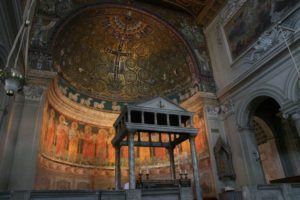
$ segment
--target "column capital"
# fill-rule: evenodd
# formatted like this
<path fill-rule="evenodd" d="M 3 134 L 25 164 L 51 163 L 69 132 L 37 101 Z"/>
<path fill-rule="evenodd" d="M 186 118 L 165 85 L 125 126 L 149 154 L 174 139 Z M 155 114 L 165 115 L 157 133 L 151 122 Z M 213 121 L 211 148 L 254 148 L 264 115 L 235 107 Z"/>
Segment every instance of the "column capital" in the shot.
<path fill-rule="evenodd" d="M 282 108 L 280 110 L 282 114 L 282 116 L 284 119 L 288 119 L 290 117 L 294 118 L 293 117 L 293 115 L 296 114 L 300 114 L 300 101 L 296 101 L 298 102 L 293 102 L 289 103 L 286 105 L 282 106 Z M 297 115 L 294 116 L 295 118 Z"/>
<path fill-rule="evenodd" d="M 38 101 L 40 101 L 42 97 L 44 92 L 46 89 L 46 87 L 42 85 L 28 84 L 30 85 L 26 85 L 23 87 L 23 91 L 25 98 L 25 100 Z"/>
<path fill-rule="evenodd" d="M 300 118 L 300 113 L 298 110 L 298 112 L 291 114 L 291 118 L 294 120 L 299 120 Z"/>

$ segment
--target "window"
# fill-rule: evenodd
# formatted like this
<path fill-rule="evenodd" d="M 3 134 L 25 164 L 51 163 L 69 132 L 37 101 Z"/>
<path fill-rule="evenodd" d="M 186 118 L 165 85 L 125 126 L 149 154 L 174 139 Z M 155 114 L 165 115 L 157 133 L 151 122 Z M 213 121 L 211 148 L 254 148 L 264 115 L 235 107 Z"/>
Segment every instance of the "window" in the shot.
<path fill-rule="evenodd" d="M 177 115 L 169 115 L 170 125 L 173 126 L 179 126 L 179 116 Z"/>
<path fill-rule="evenodd" d="M 157 114 L 157 124 L 160 125 L 167 125 L 167 115 L 166 114 L 158 113 Z"/>
<path fill-rule="evenodd" d="M 154 113 L 148 112 L 144 112 L 144 123 L 147 124 L 155 124 L 155 117 Z"/>
<path fill-rule="evenodd" d="M 136 111 L 132 110 L 131 113 L 131 122 L 134 123 L 141 123 L 142 122 L 141 119 L 141 114 L 143 114 L 139 111 Z"/>

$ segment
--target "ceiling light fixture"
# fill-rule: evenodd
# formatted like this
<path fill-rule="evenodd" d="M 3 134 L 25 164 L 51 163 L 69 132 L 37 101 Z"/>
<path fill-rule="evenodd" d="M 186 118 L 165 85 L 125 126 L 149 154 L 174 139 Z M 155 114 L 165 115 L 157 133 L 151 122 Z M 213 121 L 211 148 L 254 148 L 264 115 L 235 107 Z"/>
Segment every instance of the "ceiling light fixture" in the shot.
<path fill-rule="evenodd" d="M 25 80 L 24 76 L 20 73 L 17 67 L 17 62 L 18 64 L 19 57 L 23 44 L 25 34 L 30 24 L 30 12 L 35 2 L 35 0 L 27 1 L 26 5 L 29 5 L 28 9 L 24 11 L 23 19 L 24 19 L 23 23 L 21 25 L 7 58 L 5 67 L 4 69 L 0 69 L 0 79 L 3 84 L 7 95 L 12 96 L 19 90 L 24 86 Z M 16 48 L 18 48 L 18 49 L 15 56 L 14 64 L 10 66 L 11 62 L 12 56 Z"/>

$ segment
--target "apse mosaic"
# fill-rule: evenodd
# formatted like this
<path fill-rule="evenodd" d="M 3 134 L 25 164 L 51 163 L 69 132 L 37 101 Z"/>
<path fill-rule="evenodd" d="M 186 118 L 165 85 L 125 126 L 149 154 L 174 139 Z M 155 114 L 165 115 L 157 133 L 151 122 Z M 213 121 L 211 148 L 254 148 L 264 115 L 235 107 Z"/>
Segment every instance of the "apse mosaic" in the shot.
<path fill-rule="evenodd" d="M 131 104 L 138 103 L 136 102 L 125 102 L 106 100 L 108 99 L 92 98 L 91 96 L 84 94 L 78 92 L 77 89 L 71 86 L 64 79 L 60 78 L 56 79 L 56 83 L 60 92 L 66 97 L 72 101 L 80 104 L 83 106 L 102 111 L 109 112 L 113 112 L 120 113 L 124 106 Z M 199 89 L 197 85 L 193 87 L 185 90 L 178 94 L 173 94 L 166 97 L 171 100 L 173 103 L 178 104 L 183 101 L 187 99 L 196 93 Z"/>
<path fill-rule="evenodd" d="M 201 28 L 197 24 L 191 16 L 183 12 L 179 12 L 174 10 L 169 10 L 163 7 L 149 4 L 145 4 L 141 2 L 134 2 L 134 5 L 119 5 L 117 6 L 135 9 L 138 7 L 142 10 L 150 13 L 154 13 L 159 18 L 172 26 L 171 31 L 173 33 L 172 28 L 187 42 L 190 48 L 193 59 L 186 60 L 190 64 L 194 62 L 198 64 L 189 66 L 190 76 L 191 78 L 190 83 L 182 87 L 177 87 L 178 84 L 181 85 L 182 83 L 174 84 L 172 90 L 161 93 L 155 91 L 151 94 L 156 94 L 163 95 L 171 100 L 175 103 L 179 103 L 189 98 L 198 91 L 214 91 L 215 87 L 204 35 Z M 31 34 L 29 53 L 29 67 L 40 70 L 56 71 L 53 67 L 54 63 L 53 58 L 53 53 L 57 51 L 57 54 L 64 53 L 57 49 L 53 45 L 54 35 L 68 17 L 67 16 L 75 10 L 87 4 L 95 3 L 97 0 L 49 1 L 39 1 L 37 8 L 37 14 L 34 18 Z M 110 75 L 111 80 L 117 80 L 110 86 L 116 90 L 108 97 L 90 89 L 84 90 L 84 85 L 78 89 L 77 85 L 81 83 L 79 80 L 74 84 L 59 78 L 59 87 L 65 96 L 74 101 L 80 103 L 84 106 L 104 111 L 109 111 L 118 112 L 127 103 L 131 103 L 126 99 L 119 98 L 117 91 L 121 85 L 125 91 L 137 91 L 136 87 L 131 87 L 132 84 L 124 84 L 122 71 L 126 65 L 126 62 L 118 71 L 120 78 L 116 78 Z M 164 79 L 171 76 L 178 71 L 169 71 L 168 76 L 160 75 L 162 77 L 156 85 L 163 85 Z M 115 49 L 105 48 L 107 54 L 116 58 L 115 52 L 108 52 Z M 143 100 L 143 95 L 137 94 L 135 100 Z M 96 7 L 110 7 L 110 4 L 100 4 Z M 115 67 L 111 67 L 111 75 L 116 74 L 114 68 Z M 120 64 L 128 57 L 121 56 Z M 75 71 L 82 71 L 83 67 L 78 67 Z M 95 80 L 91 78 L 90 84 L 94 84 Z M 110 59 L 111 65 L 114 63 L 115 59 Z M 145 18 L 152 17 L 152 15 L 147 14 Z M 181 42 L 177 36 L 175 42 Z M 143 83 L 139 83 L 140 91 Z M 163 64 L 158 67 L 163 68 Z M 176 47 L 177 43 L 172 44 Z M 133 56 L 134 54 L 128 55 L 126 56 Z M 139 31 L 144 28 L 140 27 Z M 126 86 L 130 87 L 125 90 Z M 106 72 L 107 77 L 109 72 Z M 122 45 L 126 48 L 125 44 Z M 85 59 L 89 59 L 87 56 Z M 113 27 L 118 29 L 116 26 Z"/>
<path fill-rule="evenodd" d="M 190 70 L 193 66 L 192 60 L 186 47 L 172 30 L 155 18 L 132 9 L 125 9 L 122 7 L 102 7 L 95 9 L 90 9 L 82 13 L 69 22 L 59 34 L 54 47 L 57 50 L 54 56 L 54 64 L 59 70 L 63 77 L 74 87 L 86 94 L 98 97 L 104 97 L 110 99 L 117 99 L 125 101 L 135 100 L 158 95 L 167 95 L 191 87 L 192 78 Z"/>

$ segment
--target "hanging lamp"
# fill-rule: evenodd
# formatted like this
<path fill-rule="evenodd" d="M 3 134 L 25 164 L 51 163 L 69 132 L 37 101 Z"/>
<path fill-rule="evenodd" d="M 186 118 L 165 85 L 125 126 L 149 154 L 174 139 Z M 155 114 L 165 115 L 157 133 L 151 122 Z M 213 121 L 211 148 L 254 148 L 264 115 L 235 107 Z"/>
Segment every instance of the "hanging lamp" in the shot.
<path fill-rule="evenodd" d="M 24 77 L 18 69 L 17 66 L 19 58 L 20 52 L 24 43 L 24 38 L 26 31 L 28 28 L 30 24 L 30 12 L 35 2 L 35 0 L 27 1 L 28 6 L 30 1 L 30 5 L 27 11 L 24 11 L 23 19 L 24 19 L 23 23 L 21 25 L 7 58 L 5 67 L 4 69 L 0 69 L 0 79 L 3 84 L 4 84 L 4 91 L 5 89 L 7 95 L 9 96 L 13 96 L 17 91 L 21 90 L 23 86 L 25 83 L 25 79 Z M 16 53 L 13 65 L 11 65 L 12 59 L 11 61 L 12 56 L 16 49 L 18 49 Z"/>

